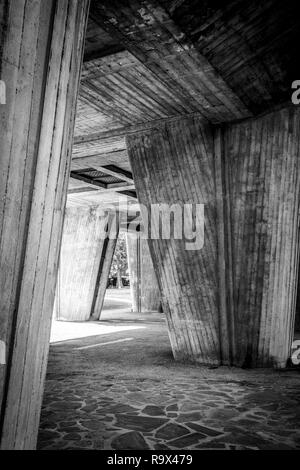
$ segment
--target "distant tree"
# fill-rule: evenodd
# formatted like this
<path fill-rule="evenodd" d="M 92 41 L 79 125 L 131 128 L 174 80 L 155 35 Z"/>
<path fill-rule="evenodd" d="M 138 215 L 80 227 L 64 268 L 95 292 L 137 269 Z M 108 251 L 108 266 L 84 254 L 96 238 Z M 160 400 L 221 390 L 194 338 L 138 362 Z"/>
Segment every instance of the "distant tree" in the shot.
<path fill-rule="evenodd" d="M 122 276 L 126 275 L 128 271 L 127 252 L 126 246 L 125 233 L 120 233 L 119 237 L 116 244 L 115 252 L 113 258 L 110 272 L 110 276 L 117 276 L 117 288 L 123 288 L 122 280 Z"/>

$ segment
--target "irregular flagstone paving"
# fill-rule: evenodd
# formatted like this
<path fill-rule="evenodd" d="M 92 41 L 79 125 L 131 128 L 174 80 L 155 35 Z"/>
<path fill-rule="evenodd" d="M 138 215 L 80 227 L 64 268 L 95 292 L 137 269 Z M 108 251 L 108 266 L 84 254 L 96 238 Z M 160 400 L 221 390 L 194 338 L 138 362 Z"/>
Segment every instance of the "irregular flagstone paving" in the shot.
<path fill-rule="evenodd" d="M 76 340 L 58 344 L 51 347 L 38 444 L 38 449 L 150 449 L 155 450 L 174 449 L 300 449 L 299 371 L 284 372 L 268 371 L 251 371 L 223 368 L 213 370 L 203 367 L 175 363 L 171 357 L 165 329 L 158 323 L 130 334 L 135 336 L 135 342 L 118 351 L 115 345 L 92 349 L 76 350 L 79 345 L 95 342 L 95 338 Z M 143 344 L 145 354 L 137 354 Z"/>

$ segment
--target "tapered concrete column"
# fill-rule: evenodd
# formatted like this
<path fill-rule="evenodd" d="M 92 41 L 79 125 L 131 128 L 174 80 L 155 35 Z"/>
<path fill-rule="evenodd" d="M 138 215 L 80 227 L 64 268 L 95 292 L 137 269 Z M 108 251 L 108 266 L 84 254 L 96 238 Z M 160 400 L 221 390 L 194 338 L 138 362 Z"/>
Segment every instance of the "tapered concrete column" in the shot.
<path fill-rule="evenodd" d="M 88 5 L 84 0 L 76 2 L 71 0 L 59 1 L 46 0 L 36 1 L 8 0 L 0 2 L 0 79 L 6 83 L 6 105 L 0 105 L 0 153 L 1 163 L 0 184 L 1 236 L 0 259 L 0 302 L 1 318 L 0 331 L 1 349 L 0 372 L 1 427 L 1 449 L 27 449 L 35 447 L 37 434 L 46 366 L 58 260 L 70 159 L 76 100 Z"/>
<path fill-rule="evenodd" d="M 150 212 L 151 204 L 178 204 L 179 210 L 184 210 L 184 203 L 205 204 L 205 239 L 204 248 L 187 250 L 186 239 L 176 239 L 173 234 L 168 238 L 148 239 L 153 262 L 161 285 L 163 311 L 167 317 L 170 340 L 175 358 L 210 364 L 219 364 L 220 358 L 218 287 L 217 262 L 217 233 L 214 157 L 213 135 L 211 127 L 201 119 L 191 119 L 169 124 L 127 138 L 127 144 L 139 200 Z"/>
<path fill-rule="evenodd" d="M 107 286 L 110 271 L 115 250 L 119 232 L 119 222 L 117 216 L 113 214 L 111 214 L 108 220 L 108 225 L 107 229 L 108 237 L 104 240 L 99 266 L 94 296 L 92 304 L 91 313 L 91 320 L 98 320 L 100 319 Z"/>
<path fill-rule="evenodd" d="M 177 240 L 173 235 L 168 239 L 149 239 L 150 252 L 162 286 L 163 309 L 167 315 L 171 342 L 175 357 L 203 363 L 220 363 L 248 367 L 274 366 L 284 368 L 290 355 L 296 305 L 298 251 L 299 247 L 300 153 L 300 110 L 294 106 L 265 116 L 233 125 L 212 128 L 199 119 L 188 119 L 176 124 L 169 124 L 127 138 L 128 148 L 140 202 L 150 209 L 151 204 L 198 203 L 204 204 L 204 246 L 201 250 L 187 251 L 184 240 Z"/>
<path fill-rule="evenodd" d="M 126 233 L 126 240 L 128 259 L 128 263 L 130 278 L 130 284 L 132 303 L 132 308 L 134 312 L 157 312 L 161 311 L 161 306 L 160 293 L 148 245 L 148 241 L 140 237 L 138 233 Z"/>
<path fill-rule="evenodd" d="M 70 321 L 86 321 L 99 318 L 101 310 L 105 292 L 116 239 L 109 240 L 104 235 L 112 229 L 112 216 L 108 216 L 101 205 L 87 206 L 67 207 L 66 211 L 60 257 L 59 272 L 56 291 L 55 312 L 57 320 Z"/>
<path fill-rule="evenodd" d="M 228 256 L 226 278 L 231 301 L 228 306 L 228 316 L 234 318 L 235 365 L 255 367 L 266 366 L 285 367 L 291 351 L 291 342 L 293 337 L 297 286 L 297 275 L 299 259 L 300 160 L 300 108 L 293 106 L 257 119 L 226 127 L 221 134 L 223 150 L 221 158 L 225 166 L 223 182 L 227 203 L 225 210 L 225 245 Z"/>
<path fill-rule="evenodd" d="M 298 286 L 296 304 L 296 308 L 295 321 L 295 325 L 294 329 L 298 334 L 300 331 L 300 270 L 298 270 Z"/>

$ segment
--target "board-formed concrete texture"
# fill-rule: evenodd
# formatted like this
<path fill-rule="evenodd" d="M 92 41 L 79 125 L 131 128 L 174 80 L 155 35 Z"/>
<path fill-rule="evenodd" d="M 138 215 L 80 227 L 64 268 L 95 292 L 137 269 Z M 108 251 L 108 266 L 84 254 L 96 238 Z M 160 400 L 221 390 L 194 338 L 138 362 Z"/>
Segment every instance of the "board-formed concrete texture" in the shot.
<path fill-rule="evenodd" d="M 291 340 L 293 336 L 298 266 L 296 262 L 299 249 L 300 150 L 300 109 L 295 107 L 274 112 L 259 118 L 237 124 L 212 127 L 200 117 L 166 124 L 150 131 L 142 131 L 127 138 L 129 153 L 139 199 L 150 211 L 154 204 L 165 203 L 183 205 L 191 201 L 204 205 L 204 243 L 201 249 L 187 250 L 185 238 L 150 239 L 149 242 L 162 287 L 163 308 L 167 315 L 171 341 L 175 357 L 202 363 L 229 364 L 240 366 L 266 366 L 285 367 L 290 354 Z"/>
<path fill-rule="evenodd" d="M 6 84 L 6 104 L 0 106 L 1 202 L 1 251 L 0 255 L 1 317 L 1 339 L 6 345 L 6 360 L 0 370 L 1 435 L 1 449 L 26 449 L 35 448 L 47 360 L 56 277 L 70 162 L 77 93 L 80 71 L 88 2 L 84 0 L 77 2 L 67 0 L 63 2 L 50 1 L 32 2 L 10 0 L 0 3 L 0 17 L 1 33 L 0 62 L 1 78 Z"/>
<path fill-rule="evenodd" d="M 128 266 L 130 277 L 130 283 L 132 302 L 132 310 L 135 312 L 156 312 L 161 311 L 161 299 L 160 292 L 157 280 L 157 276 L 154 269 L 153 264 L 148 245 L 148 240 L 141 237 L 139 233 L 126 233 L 126 239 Z"/>
<path fill-rule="evenodd" d="M 102 286 L 105 292 L 110 266 L 118 233 L 115 229 L 113 234 L 111 217 L 100 204 L 96 206 L 72 206 L 66 208 L 62 241 L 61 246 L 58 276 L 56 287 L 55 312 L 56 319 L 63 321 L 87 321 L 92 318 L 99 318 L 103 300 L 103 295 L 98 296 Z"/>
<path fill-rule="evenodd" d="M 97 236 L 102 225 L 93 208 L 102 206 L 110 216 L 107 231 L 112 220 L 117 220 L 116 231 L 143 236 L 149 227 L 147 213 L 163 208 L 178 228 L 182 214 L 188 215 L 185 237 L 152 235 L 146 240 L 145 265 L 154 267 L 136 276 L 137 310 L 157 310 L 161 300 L 174 360 L 187 363 L 185 383 L 192 386 L 191 369 L 223 367 L 252 368 L 256 377 L 297 366 L 299 333 L 300 101 L 299 53 L 300 20 L 298 0 L 236 0 L 220 1 L 171 0 L 0 0 L 0 406 L 0 449 L 35 449 L 44 386 L 55 295 L 56 291 L 56 314 L 60 320 L 106 324 L 102 316 L 106 286 L 116 241 L 108 237 L 102 243 Z M 130 436 L 115 436 L 114 446 L 121 446 L 131 438 L 137 447 L 143 441 L 138 429 L 129 429 Z M 202 430 L 187 426 L 187 437 L 168 423 L 167 431 L 176 429 L 187 446 L 202 446 L 188 433 L 202 434 Z M 269 434 L 269 424 L 289 430 L 282 412 L 277 420 L 268 414 L 265 431 Z M 122 364 L 122 342 L 113 345 Z M 150 312 L 137 312 L 141 322 L 149 318 Z M 283 400 L 286 413 L 294 401 Z M 71 232 L 80 238 L 65 243 Z M 290 448 L 295 445 L 294 437 L 285 441 Z M 162 401 L 163 413 L 171 412 Z M 156 440 L 157 428 L 149 431 Z M 146 414 L 140 406 L 137 417 Z M 252 429 L 247 416 L 244 424 Z M 233 401 L 234 387 L 228 393 Z"/>

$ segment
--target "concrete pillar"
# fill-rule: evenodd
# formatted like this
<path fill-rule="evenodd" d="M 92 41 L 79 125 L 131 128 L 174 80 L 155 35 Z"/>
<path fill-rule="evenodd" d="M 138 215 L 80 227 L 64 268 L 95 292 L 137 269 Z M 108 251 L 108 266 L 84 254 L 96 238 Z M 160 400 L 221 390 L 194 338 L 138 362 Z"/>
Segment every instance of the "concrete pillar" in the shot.
<path fill-rule="evenodd" d="M 108 280 L 112 262 L 118 237 L 119 229 L 117 217 L 118 216 L 112 215 L 109 217 L 107 231 L 111 236 L 113 232 L 113 236 L 107 237 L 104 241 L 99 266 L 98 273 L 93 301 L 91 311 L 91 320 L 100 320 L 103 304 L 107 287 Z"/>
<path fill-rule="evenodd" d="M 207 123 L 198 119 L 192 119 L 164 125 L 151 130 L 127 137 L 127 145 L 137 191 L 139 202 L 148 207 L 150 213 L 151 204 L 165 203 L 171 205 L 177 204 L 180 211 L 184 207 L 184 203 L 195 202 L 205 205 L 206 236 L 204 248 L 200 250 L 186 250 L 186 239 L 175 239 L 172 233 L 170 239 L 160 236 L 156 239 L 150 238 L 148 240 L 153 262 L 156 268 L 161 287 L 163 310 L 167 319 L 171 344 L 175 358 L 179 360 L 188 360 L 201 363 L 216 364 L 220 363 L 218 289 L 217 262 L 217 239 L 216 202 L 214 172 L 214 150 L 212 129 Z"/>
<path fill-rule="evenodd" d="M 299 243 L 300 164 L 300 108 L 290 107 L 256 119 L 225 127 L 222 133 L 223 151 L 220 157 L 225 166 L 223 181 L 223 189 L 226 195 L 227 205 L 225 209 L 225 238 L 228 261 L 226 276 L 231 301 L 228 306 L 228 317 L 234 318 L 234 364 L 246 367 L 255 367 L 266 366 L 285 367 L 291 351 L 291 344 L 294 333 L 294 322 L 296 302 Z"/>
<path fill-rule="evenodd" d="M 295 322 L 295 326 L 294 328 L 295 332 L 299 333 L 300 331 L 300 269 L 298 269 L 298 286 L 296 302 L 296 307 Z"/>
<path fill-rule="evenodd" d="M 59 272 L 56 291 L 55 315 L 58 320 L 69 321 L 87 321 L 91 319 L 99 319 L 104 298 L 108 277 L 116 240 L 105 238 L 105 234 L 113 229 L 112 221 L 113 215 L 108 216 L 101 205 L 95 206 L 85 206 L 67 207 L 65 218 L 60 257 Z"/>
<path fill-rule="evenodd" d="M 300 109 L 290 107 L 256 119 L 222 127 L 212 127 L 200 119 L 187 119 L 127 137 L 128 150 L 140 202 L 150 209 L 151 204 L 197 203 L 204 204 L 204 245 L 202 249 L 187 251 L 184 240 L 175 239 L 173 233 L 169 239 L 149 239 L 150 251 L 160 279 L 162 290 L 163 309 L 167 316 L 171 342 L 175 358 L 213 364 L 230 364 L 247 367 L 273 366 L 285 367 L 290 354 L 294 323 L 299 239 L 300 143 Z"/>
<path fill-rule="evenodd" d="M 30 449 L 35 447 L 37 435 L 48 349 L 64 208 L 70 160 L 76 101 L 88 5 L 87 1 L 38 1 L 8 0 L 0 2 L 0 67 L 1 79 L 6 85 L 6 105 L 0 105 L 0 147 L 1 163 L 0 186 L 1 233 L 0 264 L 0 302 L 1 318 L 0 331 L 1 349 L 0 373 L 1 429 L 1 449 Z"/>
<path fill-rule="evenodd" d="M 128 259 L 128 263 L 130 278 L 130 285 L 132 301 L 132 309 L 136 312 L 157 312 L 161 311 L 161 306 L 160 293 L 148 245 L 148 241 L 140 237 L 138 233 L 128 233 L 126 235 L 126 240 Z"/>

